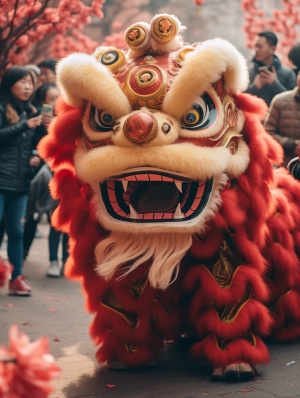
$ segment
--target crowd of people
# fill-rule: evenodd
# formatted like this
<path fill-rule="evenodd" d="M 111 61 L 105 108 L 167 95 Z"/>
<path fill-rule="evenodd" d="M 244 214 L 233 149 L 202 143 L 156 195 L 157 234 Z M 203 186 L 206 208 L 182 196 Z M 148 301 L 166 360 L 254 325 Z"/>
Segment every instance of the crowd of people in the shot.
<path fill-rule="evenodd" d="M 9 284 L 9 293 L 21 296 L 31 295 L 31 289 L 22 274 L 22 266 L 28 255 L 33 240 L 37 233 L 37 227 L 43 214 L 46 214 L 50 226 L 48 239 L 49 253 L 49 265 L 46 276 L 57 277 L 63 275 L 65 263 L 68 257 L 68 236 L 55 229 L 51 224 L 51 216 L 58 204 L 50 195 L 48 185 L 52 175 L 47 163 L 42 162 L 37 153 L 37 145 L 41 138 L 47 134 L 47 129 L 54 114 L 55 102 L 59 94 L 56 85 L 56 59 L 46 59 L 36 65 L 12 66 L 2 75 L 0 90 L 0 245 L 6 232 L 7 236 L 7 254 L 13 270 Z M 293 67 L 284 66 L 276 53 L 277 37 L 273 32 L 263 31 L 256 36 L 254 46 L 255 52 L 252 64 L 249 68 L 250 82 L 247 92 L 262 98 L 268 106 L 269 111 L 263 122 L 267 131 L 283 146 L 285 156 L 284 161 L 285 165 L 300 152 L 300 43 L 296 43 L 289 52 L 289 58 Z M 58 255 L 60 240 L 62 249 L 61 264 Z"/>
<path fill-rule="evenodd" d="M 247 92 L 263 99 L 268 106 L 268 112 L 263 122 L 266 129 L 282 146 L 284 151 L 284 165 L 287 166 L 290 160 L 300 153 L 300 47 L 300 43 L 296 43 L 290 50 L 288 54 L 289 59 L 293 67 L 289 68 L 281 63 L 280 58 L 276 53 L 276 49 L 278 40 L 277 36 L 271 31 L 262 31 L 256 36 L 254 46 L 255 52 L 252 64 L 249 68 L 250 82 Z"/>
<path fill-rule="evenodd" d="M 2 243 L 4 235 L 7 234 L 7 254 L 13 270 L 9 284 L 9 294 L 28 297 L 31 293 L 31 288 L 26 281 L 22 273 L 22 268 L 30 249 L 33 240 L 37 231 L 37 226 L 43 214 L 46 214 L 50 225 L 48 238 L 49 256 L 49 265 L 46 276 L 57 277 L 63 275 L 65 263 L 68 257 L 68 236 L 55 229 L 51 224 L 51 216 L 58 204 L 50 195 L 48 185 L 52 175 L 48 165 L 39 158 L 37 151 L 38 142 L 47 134 L 47 129 L 54 115 L 55 103 L 59 94 L 56 84 L 56 75 L 55 70 L 57 61 L 53 59 L 46 59 L 37 65 L 12 66 L 5 71 L 2 77 L 0 87 L 0 234 L 0 244 Z M 60 241 L 62 248 L 62 261 L 60 264 L 58 256 Z"/>

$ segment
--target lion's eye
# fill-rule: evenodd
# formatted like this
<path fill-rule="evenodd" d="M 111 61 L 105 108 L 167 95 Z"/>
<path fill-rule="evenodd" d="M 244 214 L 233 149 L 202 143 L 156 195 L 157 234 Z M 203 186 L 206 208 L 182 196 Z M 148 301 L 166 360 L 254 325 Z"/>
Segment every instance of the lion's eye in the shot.
<path fill-rule="evenodd" d="M 89 124 L 92 129 L 96 132 L 104 132 L 111 131 L 115 125 L 115 121 L 112 115 L 107 112 L 103 110 L 98 110 L 93 106 L 91 106 L 91 108 L 89 118 Z"/>
<path fill-rule="evenodd" d="M 122 67 L 125 63 L 125 56 L 122 50 L 114 49 L 101 54 L 97 57 L 98 61 L 112 71 Z"/>
<path fill-rule="evenodd" d="M 102 55 L 100 59 L 101 63 L 105 65 L 110 65 L 114 63 L 118 60 L 119 57 L 117 52 L 115 51 L 111 51 Z"/>
<path fill-rule="evenodd" d="M 213 101 L 209 95 L 205 93 L 202 97 L 200 97 L 198 102 L 194 104 L 192 108 L 188 109 L 182 119 L 182 128 L 189 130 L 200 130 L 208 127 L 214 123 L 217 117 L 217 112 L 216 107 Z"/>

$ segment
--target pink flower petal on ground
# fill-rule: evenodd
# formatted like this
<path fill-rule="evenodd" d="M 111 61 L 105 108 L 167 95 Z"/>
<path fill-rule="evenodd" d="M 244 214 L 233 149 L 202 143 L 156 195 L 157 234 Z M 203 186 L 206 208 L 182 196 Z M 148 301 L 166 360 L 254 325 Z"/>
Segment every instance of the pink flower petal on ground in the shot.
<path fill-rule="evenodd" d="M 49 311 L 54 312 L 58 309 L 55 308 L 49 308 Z"/>
<path fill-rule="evenodd" d="M 56 337 L 52 339 L 54 340 L 52 341 L 59 342 L 62 340 L 57 337 Z"/>
<path fill-rule="evenodd" d="M 19 332 L 16 325 L 12 325 L 9 334 L 9 348 L 0 346 L 0 396 L 16 397 L 21 398 L 47 398 L 53 389 L 50 383 L 52 379 L 58 377 L 60 373 L 60 369 L 54 360 L 53 356 L 49 354 L 49 338 L 43 337 L 36 341 L 31 343 L 27 335 L 23 332 Z"/>
<path fill-rule="evenodd" d="M 254 389 L 243 389 L 242 392 L 250 392 L 254 391 Z"/>
<path fill-rule="evenodd" d="M 52 296 L 48 296 L 47 295 L 46 300 L 52 300 L 54 298 Z"/>
<path fill-rule="evenodd" d="M 115 384 L 106 384 L 106 387 L 109 388 L 114 388 L 115 386 Z"/>
<path fill-rule="evenodd" d="M 10 308 L 14 307 L 14 304 L 8 303 L 10 304 L 6 304 L 6 307 Z"/>

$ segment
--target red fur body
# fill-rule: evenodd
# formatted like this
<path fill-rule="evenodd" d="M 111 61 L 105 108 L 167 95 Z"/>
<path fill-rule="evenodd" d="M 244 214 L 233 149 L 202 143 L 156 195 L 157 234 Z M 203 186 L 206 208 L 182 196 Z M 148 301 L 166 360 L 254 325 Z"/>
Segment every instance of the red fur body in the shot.
<path fill-rule="evenodd" d="M 214 219 L 209 223 L 204 239 L 194 237 L 192 246 L 182 261 L 177 280 L 164 291 L 150 287 L 146 277 L 149 264 L 143 264 L 123 279 L 106 281 L 95 273 L 95 247 L 107 234 L 97 221 L 91 205 L 91 188 L 78 180 L 74 172 L 73 156 L 77 141 L 81 136 L 81 111 L 71 107 L 60 101 L 57 107 L 57 117 L 50 127 L 49 135 L 42 140 L 39 147 L 40 156 L 48 160 L 55 173 L 51 186 L 53 196 L 60 199 L 60 204 L 53 217 L 54 226 L 70 234 L 70 256 L 67 263 L 66 274 L 69 278 L 81 281 L 86 295 L 87 310 L 96 315 L 89 331 L 98 348 L 97 357 L 100 362 L 109 363 L 118 360 L 128 365 L 139 366 L 151 362 L 157 355 L 166 340 L 177 340 L 183 332 L 196 336 L 197 341 L 191 349 L 196 358 L 205 357 L 216 367 L 238 362 L 265 363 L 269 360 L 268 351 L 261 337 L 268 336 L 280 341 L 292 341 L 300 337 L 300 294 L 299 251 L 300 245 L 299 216 L 300 184 L 280 168 L 275 173 L 271 163 L 278 163 L 282 155 L 281 148 L 264 130 L 257 115 L 261 112 L 262 102 L 242 93 L 234 99 L 238 108 L 244 111 L 246 118 L 243 132 L 244 138 L 250 149 L 250 163 L 245 173 L 236 180 L 229 181 L 221 195 L 222 204 Z M 226 283 L 226 275 L 218 274 L 218 266 L 229 264 L 232 272 Z"/>

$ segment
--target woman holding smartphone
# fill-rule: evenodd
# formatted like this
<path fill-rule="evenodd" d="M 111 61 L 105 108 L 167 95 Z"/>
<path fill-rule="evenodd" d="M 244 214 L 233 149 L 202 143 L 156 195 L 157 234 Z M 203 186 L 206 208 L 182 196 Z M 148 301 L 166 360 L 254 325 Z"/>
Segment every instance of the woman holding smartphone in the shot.
<path fill-rule="evenodd" d="M 46 163 L 44 164 L 32 181 L 31 184 L 27 209 L 24 239 L 24 260 L 27 256 L 36 232 L 37 226 L 43 213 L 47 214 L 51 225 L 50 218 L 58 203 L 50 195 L 48 184 L 52 176 L 52 174 Z M 63 272 L 63 267 L 68 257 L 68 236 L 58 231 L 50 225 L 48 240 L 49 254 L 49 259 L 50 263 L 47 272 L 47 276 L 52 277 L 60 277 Z M 53 117 L 53 111 L 56 100 L 58 96 L 58 90 L 54 83 L 45 83 L 37 89 L 35 96 L 37 107 L 41 110 L 42 124 L 35 129 L 39 140 L 47 133 L 47 128 Z M 60 241 L 62 249 L 62 263 L 59 267 L 58 256 L 58 252 Z"/>
<path fill-rule="evenodd" d="M 40 166 L 31 182 L 27 208 L 26 213 L 26 220 L 24 230 L 23 247 L 23 260 L 27 258 L 32 243 L 37 231 L 37 226 L 40 221 L 42 213 L 47 213 L 49 209 L 49 193 L 47 185 L 49 180 L 48 173 L 52 173 L 43 167 L 44 163 L 41 162 Z M 35 105 L 40 113 L 42 120 L 40 125 L 35 130 L 35 145 L 37 146 L 39 142 L 47 133 L 47 129 L 54 115 L 54 106 L 59 94 L 57 87 L 54 83 L 44 83 L 36 90 L 33 101 Z"/>
<path fill-rule="evenodd" d="M 20 66 L 13 66 L 5 72 L 2 78 L 0 89 L 0 219 L 5 216 L 8 241 L 7 245 L 8 257 L 13 269 L 8 293 L 20 296 L 27 296 L 31 294 L 31 289 L 22 275 L 23 229 L 23 225 L 31 177 L 31 169 L 39 165 L 39 157 L 31 155 L 34 147 L 34 129 L 41 124 L 41 116 L 35 116 L 37 110 L 30 104 L 30 98 L 34 90 L 33 80 L 29 70 Z"/>

